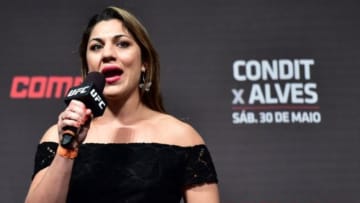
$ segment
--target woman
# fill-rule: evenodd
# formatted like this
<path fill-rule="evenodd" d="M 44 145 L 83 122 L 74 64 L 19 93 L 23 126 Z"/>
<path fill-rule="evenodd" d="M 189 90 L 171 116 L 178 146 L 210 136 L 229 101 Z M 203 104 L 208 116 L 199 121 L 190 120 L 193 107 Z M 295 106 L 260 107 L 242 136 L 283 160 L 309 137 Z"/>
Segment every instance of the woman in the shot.
<path fill-rule="evenodd" d="M 64 111 L 59 114 L 57 124 L 49 128 L 41 140 L 37 150 L 33 180 L 26 198 L 26 202 L 46 203 L 57 202 L 164 202 L 170 203 L 177 202 L 184 198 L 186 202 L 206 203 L 219 202 L 216 173 L 209 153 L 200 135 L 190 126 L 165 113 L 162 103 L 159 88 L 159 62 L 157 54 L 150 41 L 145 29 L 132 14 L 122 9 L 114 7 L 109 7 L 91 19 L 84 33 L 80 49 L 83 75 L 95 71 L 100 72 L 105 76 L 106 84 L 103 92 L 108 104 L 103 116 L 91 119 L 92 115 L 91 110 L 86 108 L 82 102 L 73 99 Z M 62 137 L 65 126 L 73 126 L 80 129 L 70 149 L 64 148 L 58 144 Z"/>

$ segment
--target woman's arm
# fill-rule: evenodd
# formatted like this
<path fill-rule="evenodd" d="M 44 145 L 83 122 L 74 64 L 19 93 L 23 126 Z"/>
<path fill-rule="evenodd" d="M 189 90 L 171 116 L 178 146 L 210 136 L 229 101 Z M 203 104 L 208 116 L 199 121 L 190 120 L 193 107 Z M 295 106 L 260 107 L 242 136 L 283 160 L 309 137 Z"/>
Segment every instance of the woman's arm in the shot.
<path fill-rule="evenodd" d="M 179 146 L 189 147 L 184 170 L 184 186 L 183 197 L 186 203 L 219 203 L 219 193 L 215 168 L 211 159 L 211 157 L 206 147 L 203 139 L 197 131 L 190 125 L 177 119 L 174 117 L 169 115 L 159 122 L 161 124 L 159 132 L 172 132 L 162 136 L 167 140 L 162 140 L 163 142 Z M 167 135 L 171 134 L 171 136 Z M 207 168 L 207 170 L 203 169 Z"/>
<path fill-rule="evenodd" d="M 218 186 L 216 183 L 212 183 L 210 184 L 205 184 L 198 186 L 193 187 L 186 190 L 185 191 L 185 196 L 184 194 L 185 202 L 188 203 L 218 203 L 220 202 L 219 195 Z"/>
<path fill-rule="evenodd" d="M 25 202 L 28 203 L 40 203 L 44 202 L 49 203 L 65 203 L 72 169 L 74 160 L 56 154 L 50 166 L 43 169 L 36 174 L 30 186 Z M 49 141 L 49 140 L 53 141 L 58 135 L 57 127 L 53 126 L 47 131 L 43 137 L 43 140 Z"/>
<path fill-rule="evenodd" d="M 72 100 L 68 106 L 58 117 L 57 125 L 52 126 L 44 135 L 40 142 L 50 141 L 59 143 L 64 133 L 64 128 L 68 126 L 73 126 L 79 129 L 76 139 L 73 143 L 73 149 L 68 150 L 58 145 L 57 151 L 53 160 L 49 166 L 43 169 L 36 174 L 30 186 L 25 202 L 28 203 L 65 203 L 67 196 L 72 169 L 79 145 L 83 142 L 87 134 L 90 124 L 91 110 L 86 108 L 86 107 L 81 101 Z"/>

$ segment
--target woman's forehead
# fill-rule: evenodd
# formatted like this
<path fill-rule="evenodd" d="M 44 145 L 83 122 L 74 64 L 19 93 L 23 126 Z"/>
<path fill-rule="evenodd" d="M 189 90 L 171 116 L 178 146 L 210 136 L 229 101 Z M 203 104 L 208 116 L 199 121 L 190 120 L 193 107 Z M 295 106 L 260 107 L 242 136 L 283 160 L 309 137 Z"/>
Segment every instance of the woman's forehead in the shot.
<path fill-rule="evenodd" d="M 132 37 L 127 28 L 122 21 L 115 19 L 110 19 L 112 20 L 107 20 L 101 21 L 95 25 L 90 35 L 90 39 L 93 38 L 107 38 L 116 36 L 120 35 L 125 36 Z"/>

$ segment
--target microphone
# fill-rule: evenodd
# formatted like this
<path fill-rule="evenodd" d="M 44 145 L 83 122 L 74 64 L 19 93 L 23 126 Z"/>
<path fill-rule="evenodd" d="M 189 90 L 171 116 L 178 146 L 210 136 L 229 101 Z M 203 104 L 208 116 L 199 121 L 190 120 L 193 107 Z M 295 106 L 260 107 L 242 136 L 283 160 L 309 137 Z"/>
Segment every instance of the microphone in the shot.
<path fill-rule="evenodd" d="M 78 100 L 84 103 L 87 108 L 91 109 L 93 116 L 97 117 L 102 115 L 107 105 L 106 101 L 102 94 L 105 84 L 105 79 L 104 75 L 98 72 L 90 72 L 87 76 L 82 84 L 78 86 L 71 88 L 64 99 L 64 102 L 68 105 L 72 99 Z M 62 138 L 60 142 L 61 146 L 67 149 L 71 149 L 73 141 L 78 131 L 77 127 L 70 126 L 66 126 L 63 128 L 64 132 Z"/>

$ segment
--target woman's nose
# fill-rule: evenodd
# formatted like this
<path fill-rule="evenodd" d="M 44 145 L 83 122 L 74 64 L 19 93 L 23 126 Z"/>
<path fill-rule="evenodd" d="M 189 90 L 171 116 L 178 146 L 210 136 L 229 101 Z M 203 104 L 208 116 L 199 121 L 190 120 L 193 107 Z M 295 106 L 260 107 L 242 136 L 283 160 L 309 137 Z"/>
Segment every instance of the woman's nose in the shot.
<path fill-rule="evenodd" d="M 103 50 L 102 56 L 102 60 L 105 62 L 111 61 L 116 59 L 115 51 L 113 46 L 105 46 Z"/>

